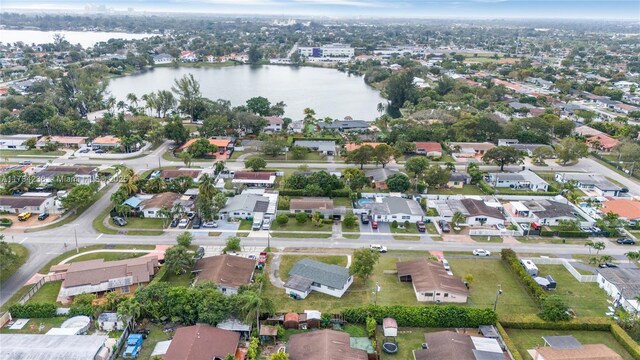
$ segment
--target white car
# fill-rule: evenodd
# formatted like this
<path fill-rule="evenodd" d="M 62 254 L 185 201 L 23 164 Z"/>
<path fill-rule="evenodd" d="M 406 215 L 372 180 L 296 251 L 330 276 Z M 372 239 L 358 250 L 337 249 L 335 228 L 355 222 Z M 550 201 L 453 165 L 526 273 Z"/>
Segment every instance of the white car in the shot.
<path fill-rule="evenodd" d="M 371 244 L 369 249 L 376 250 L 382 253 L 387 252 L 387 248 L 386 246 L 382 246 L 377 244 Z"/>
<path fill-rule="evenodd" d="M 531 230 L 530 229 L 530 225 L 526 223 L 520 223 L 520 227 L 525 231 Z"/>
<path fill-rule="evenodd" d="M 181 219 L 178 224 L 178 228 L 182 228 L 183 229 L 187 227 L 189 222 L 189 220 L 187 219 Z"/>
<path fill-rule="evenodd" d="M 263 219 L 262 230 L 270 230 L 271 223 L 271 219 L 269 218 Z"/>
<path fill-rule="evenodd" d="M 482 249 L 476 249 L 474 250 L 473 251 L 473 255 L 476 256 L 489 256 L 491 255 L 490 251 L 489 251 Z"/>
<path fill-rule="evenodd" d="M 218 226 L 217 222 L 215 221 L 208 221 L 210 222 L 206 222 L 201 226 L 204 228 L 217 228 Z"/>
<path fill-rule="evenodd" d="M 500 223 L 496 224 L 496 227 L 497 229 L 502 231 L 505 230 L 505 226 L 502 224 L 498 224 Z"/>

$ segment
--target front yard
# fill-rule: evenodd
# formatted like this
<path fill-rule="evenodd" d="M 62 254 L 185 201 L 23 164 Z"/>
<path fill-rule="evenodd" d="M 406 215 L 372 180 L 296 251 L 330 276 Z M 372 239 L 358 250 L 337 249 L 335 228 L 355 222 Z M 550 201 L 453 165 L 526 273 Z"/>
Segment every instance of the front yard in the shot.
<path fill-rule="evenodd" d="M 475 185 L 464 185 L 462 189 L 452 188 L 448 189 L 442 188 L 441 189 L 435 188 L 430 188 L 427 190 L 427 194 L 434 195 L 454 195 L 458 194 L 467 195 L 485 195 L 481 189 Z"/>
<path fill-rule="evenodd" d="M 331 222 L 327 223 L 323 223 L 321 226 L 317 226 L 312 223 L 310 219 L 303 223 L 298 223 L 295 218 L 289 218 L 289 222 L 287 224 L 283 225 L 278 224 L 277 221 L 272 222 L 271 231 L 278 231 L 282 232 L 291 231 L 297 231 L 320 232 L 332 232 L 332 227 Z"/>
<path fill-rule="evenodd" d="M 123 229 L 142 229 L 163 230 L 165 223 L 168 225 L 170 221 L 166 219 L 143 218 L 129 217 L 125 219 L 127 221 L 127 225 L 124 226 Z M 112 219 L 109 219 L 109 224 L 113 226 L 118 227 L 113 221 Z"/>
<path fill-rule="evenodd" d="M 404 227 L 400 227 L 395 228 L 390 225 L 391 233 L 395 234 L 392 237 L 396 240 L 403 240 L 416 241 L 420 240 L 420 236 L 415 223 L 410 223 L 406 228 L 403 224 L 399 224 Z M 410 235 L 414 234 L 418 236 Z"/>

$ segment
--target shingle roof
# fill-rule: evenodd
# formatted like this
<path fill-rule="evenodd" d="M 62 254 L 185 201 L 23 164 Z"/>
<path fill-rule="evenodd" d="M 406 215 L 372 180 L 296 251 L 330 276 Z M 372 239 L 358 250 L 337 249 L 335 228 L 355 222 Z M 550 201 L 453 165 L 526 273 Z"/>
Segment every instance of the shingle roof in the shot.
<path fill-rule="evenodd" d="M 474 345 L 469 335 L 456 333 L 452 331 L 440 331 L 424 334 L 425 342 L 429 348 L 414 351 L 414 360 L 447 360 L 451 359 L 462 360 L 476 360 L 473 352 Z"/>
<path fill-rule="evenodd" d="M 164 360 L 211 360 L 215 358 L 223 359 L 229 354 L 235 355 L 240 337 L 239 333 L 232 331 L 220 329 L 204 324 L 199 324 L 191 326 L 178 328 L 175 333 L 166 354 L 163 357 Z"/>
<path fill-rule="evenodd" d="M 498 219 L 505 219 L 504 215 L 496 208 L 488 206 L 484 201 L 472 199 L 464 199 L 460 201 L 467 210 L 469 216 L 477 216 L 481 215 L 490 217 Z"/>
<path fill-rule="evenodd" d="M 48 166 L 41 171 L 37 173 L 37 176 L 47 178 L 62 174 L 87 175 L 91 174 L 98 169 L 94 167 L 84 166 Z"/>
<path fill-rule="evenodd" d="M 300 334 L 291 335 L 288 345 L 288 352 L 291 360 L 367 360 L 368 358 L 366 351 L 352 348 L 350 344 L 350 337 L 347 333 L 338 331 L 325 329 L 325 330 L 314 331 Z"/>
<path fill-rule="evenodd" d="M 640 295 L 640 268 L 598 268 L 597 271 L 609 282 L 613 284 L 621 290 L 625 299 L 632 299 Z"/>
<path fill-rule="evenodd" d="M 234 179 L 237 180 L 271 180 L 269 179 L 276 174 L 272 172 L 236 172 L 234 175 Z"/>
<path fill-rule="evenodd" d="M 41 205 L 49 198 L 45 197 L 13 196 L 0 196 L 0 207 L 11 206 L 9 207 L 18 209 L 26 207 L 37 207 Z"/>
<path fill-rule="evenodd" d="M 535 200 L 523 201 L 522 203 L 538 217 L 542 219 L 543 218 L 570 217 L 575 218 L 575 209 L 571 205 L 552 200 L 548 200 Z"/>
<path fill-rule="evenodd" d="M 348 269 L 339 266 L 327 264 L 306 258 L 304 258 L 296 263 L 290 271 L 288 276 L 297 276 L 309 279 L 322 285 L 329 286 L 338 289 L 342 289 L 347 282 L 350 276 Z"/>
<path fill-rule="evenodd" d="M 160 172 L 160 178 L 164 179 L 167 178 L 172 179 L 181 176 L 187 176 L 195 179 L 196 178 L 200 175 L 201 171 L 202 170 L 192 169 L 165 169 Z"/>
<path fill-rule="evenodd" d="M 367 129 L 371 124 L 363 120 L 336 120 L 330 123 L 326 123 L 322 122 L 318 123 L 318 127 L 322 129 L 326 128 L 329 129 Z"/>
<path fill-rule="evenodd" d="M 222 255 L 202 258 L 197 261 L 194 267 L 198 281 L 209 281 L 219 285 L 226 286 L 234 288 L 238 288 L 242 285 L 250 284 L 256 264 L 255 260 L 250 259 L 239 256 L 224 254 L 226 255 Z"/>
<path fill-rule="evenodd" d="M 66 288 L 84 285 L 95 285 L 114 279 L 130 276 L 133 278 L 133 283 L 145 283 L 150 281 L 155 272 L 155 268 L 158 267 L 158 258 L 155 256 L 144 256 L 130 259 L 106 262 L 102 259 L 91 260 L 71 263 L 67 271 L 62 286 Z"/>
<path fill-rule="evenodd" d="M 399 262 L 396 265 L 399 276 L 403 276 L 410 275 L 412 279 L 412 283 L 416 291 L 420 293 L 436 290 L 441 290 L 463 294 L 469 294 L 468 290 L 460 278 L 448 274 L 441 263 L 428 260 L 424 258 L 419 259 Z"/>
<path fill-rule="evenodd" d="M 290 210 L 328 210 L 333 209 L 334 205 L 333 203 L 333 199 L 327 198 L 303 198 L 299 199 L 290 199 Z"/>
<path fill-rule="evenodd" d="M 571 335 L 565 336 L 542 336 L 543 340 L 551 347 L 557 349 L 577 349 L 583 346 L 575 337 Z"/>
<path fill-rule="evenodd" d="M 623 359 L 622 357 L 604 344 L 588 344 L 576 349 L 555 349 L 551 347 L 543 347 L 535 349 L 545 360 L 619 360 Z"/>
<path fill-rule="evenodd" d="M 166 192 L 154 195 L 151 199 L 143 200 L 139 206 L 144 209 L 166 208 L 169 209 L 173 207 L 175 201 L 177 201 L 181 196 L 180 194 L 171 192 Z"/>
<path fill-rule="evenodd" d="M 234 211 L 261 212 L 266 212 L 268 208 L 269 203 L 269 199 L 267 197 L 256 194 L 245 193 L 229 198 L 228 202 L 222 210 L 222 211 L 227 212 Z"/>
<path fill-rule="evenodd" d="M 417 201 L 411 199 L 407 199 L 399 197 L 386 197 L 381 199 L 381 203 L 366 203 L 362 205 L 365 208 L 371 209 L 374 214 L 379 215 L 408 214 L 411 215 L 424 215 L 424 212 Z"/>

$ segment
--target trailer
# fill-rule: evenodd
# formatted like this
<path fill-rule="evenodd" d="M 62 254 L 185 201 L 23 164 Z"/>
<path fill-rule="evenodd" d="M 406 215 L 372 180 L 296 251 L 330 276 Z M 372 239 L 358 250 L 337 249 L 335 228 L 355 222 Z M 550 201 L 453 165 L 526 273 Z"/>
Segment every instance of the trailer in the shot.
<path fill-rule="evenodd" d="M 521 264 L 529 275 L 533 277 L 537 277 L 538 275 L 538 269 L 537 267 L 531 260 L 527 259 L 521 259 L 520 262 Z"/>

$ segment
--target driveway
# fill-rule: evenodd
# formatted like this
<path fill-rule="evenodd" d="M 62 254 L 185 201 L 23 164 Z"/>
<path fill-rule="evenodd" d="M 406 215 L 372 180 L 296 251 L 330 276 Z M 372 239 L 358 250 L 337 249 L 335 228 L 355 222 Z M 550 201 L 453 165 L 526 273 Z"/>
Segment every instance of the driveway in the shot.
<path fill-rule="evenodd" d="M 371 220 L 368 224 L 362 224 L 362 222 L 359 222 L 361 236 L 360 237 L 361 240 L 366 240 L 372 242 L 383 240 L 393 240 L 393 235 L 378 235 L 378 233 L 390 233 L 391 231 L 389 223 L 385 223 L 379 222 L 378 225 L 378 229 L 371 229 Z"/>

